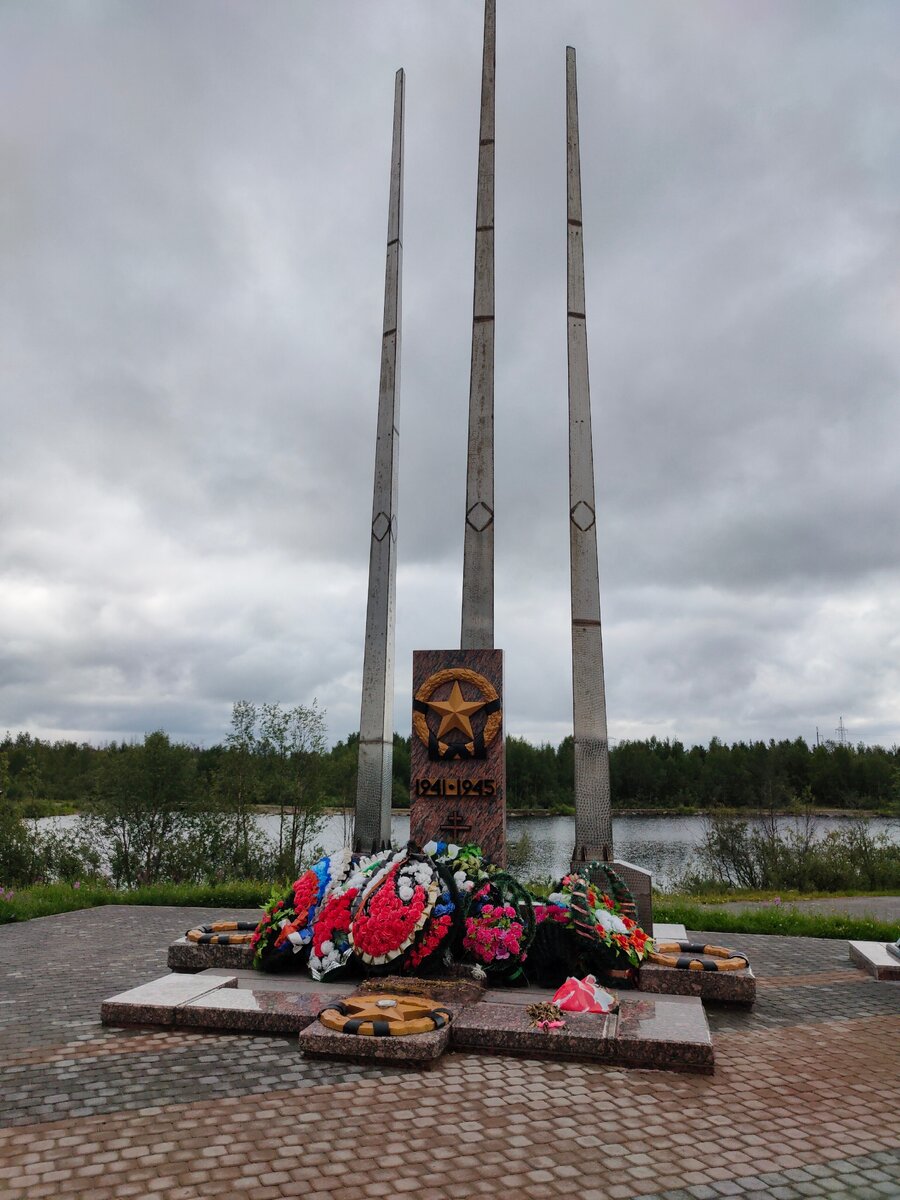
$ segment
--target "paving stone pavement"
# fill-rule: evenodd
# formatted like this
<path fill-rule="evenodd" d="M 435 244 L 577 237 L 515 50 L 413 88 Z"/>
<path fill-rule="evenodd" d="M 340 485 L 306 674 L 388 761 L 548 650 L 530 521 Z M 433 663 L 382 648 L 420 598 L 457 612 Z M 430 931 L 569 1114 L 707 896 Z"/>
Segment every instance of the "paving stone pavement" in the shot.
<path fill-rule="evenodd" d="M 167 944 L 192 925 L 220 917 L 246 918 L 252 914 L 194 909 L 109 907 L 0 927 L 0 1199 L 183 1200 L 211 1196 L 358 1200 L 412 1194 L 442 1200 L 481 1196 L 535 1200 L 575 1195 L 581 1200 L 717 1200 L 721 1197 L 874 1199 L 900 1195 L 900 983 L 880 983 L 848 964 L 846 942 L 690 931 L 699 940 L 724 942 L 749 955 L 760 982 L 754 1010 L 707 1009 L 717 1051 L 713 1077 L 449 1053 L 430 1071 L 303 1060 L 293 1038 L 105 1028 L 98 1023 L 101 999 L 165 973 Z"/>

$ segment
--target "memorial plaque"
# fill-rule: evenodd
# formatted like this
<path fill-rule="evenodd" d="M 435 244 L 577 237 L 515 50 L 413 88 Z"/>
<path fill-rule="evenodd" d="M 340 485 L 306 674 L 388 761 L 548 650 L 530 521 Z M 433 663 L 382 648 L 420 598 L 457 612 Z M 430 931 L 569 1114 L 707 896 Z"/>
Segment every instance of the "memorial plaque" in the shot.
<path fill-rule="evenodd" d="M 467 650 L 415 651 L 413 657 L 413 723 L 411 749 L 411 788 L 410 837 L 421 846 L 432 840 L 461 844 L 476 842 L 493 862 L 506 866 L 505 826 L 506 802 L 502 688 L 503 651 L 491 649 Z"/>

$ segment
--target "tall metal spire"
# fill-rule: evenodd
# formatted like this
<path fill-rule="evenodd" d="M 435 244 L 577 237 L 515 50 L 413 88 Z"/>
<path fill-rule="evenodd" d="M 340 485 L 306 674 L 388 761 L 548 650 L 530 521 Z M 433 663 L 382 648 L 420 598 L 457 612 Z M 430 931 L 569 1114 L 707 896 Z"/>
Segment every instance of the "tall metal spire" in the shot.
<path fill-rule="evenodd" d="M 576 830 L 575 857 L 613 859 L 608 743 L 601 629 L 595 497 L 585 298 L 581 184 L 575 49 L 566 48 L 567 170 L 567 264 L 569 447 L 570 469 L 570 545 Z"/>
<path fill-rule="evenodd" d="M 461 649 L 481 649 L 494 647 L 494 203 L 494 166 L 496 19 L 495 0 L 485 0 L 485 12 L 476 221 L 472 344 L 470 382 L 466 509 L 462 603 Z"/>
<path fill-rule="evenodd" d="M 370 551 L 369 584 L 363 673 L 354 846 L 364 851 L 390 841 L 392 771 L 397 513 L 399 441 L 398 422 L 399 404 L 402 240 L 402 203 L 405 76 L 402 69 L 396 72 L 395 86 L 386 263 L 384 311 Z"/>

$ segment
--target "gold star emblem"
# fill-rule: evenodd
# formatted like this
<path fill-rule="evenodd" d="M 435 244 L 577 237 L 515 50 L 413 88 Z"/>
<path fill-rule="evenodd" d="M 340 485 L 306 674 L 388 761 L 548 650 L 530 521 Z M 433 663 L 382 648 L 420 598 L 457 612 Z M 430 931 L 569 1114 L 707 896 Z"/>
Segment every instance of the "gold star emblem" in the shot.
<path fill-rule="evenodd" d="M 471 741 L 474 737 L 470 718 L 486 705 L 485 698 L 475 701 L 465 701 L 458 681 L 454 681 L 449 698 L 445 701 L 426 701 L 429 707 L 440 715 L 442 719 L 437 735 L 438 739 L 442 738 L 448 731 L 459 730 Z"/>

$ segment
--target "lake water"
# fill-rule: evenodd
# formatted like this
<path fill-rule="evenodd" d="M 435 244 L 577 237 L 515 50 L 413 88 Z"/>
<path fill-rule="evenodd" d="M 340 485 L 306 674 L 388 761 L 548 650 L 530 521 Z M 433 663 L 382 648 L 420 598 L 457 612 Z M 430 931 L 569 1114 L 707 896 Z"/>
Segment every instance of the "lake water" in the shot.
<path fill-rule="evenodd" d="M 696 850 L 703 840 L 707 819 L 701 816 L 678 817 L 616 816 L 613 823 L 615 857 L 652 871 L 654 887 L 670 891 L 694 861 Z M 558 878 L 568 871 L 575 835 L 574 817 L 511 817 L 508 821 L 509 843 L 519 843 L 522 854 L 516 858 L 515 873 L 524 880 L 548 876 Z M 319 840 L 326 854 L 339 848 L 348 840 L 345 817 L 338 815 L 327 818 Z M 900 822 L 881 818 L 869 818 L 869 829 L 876 834 L 885 832 L 900 844 Z M 394 815 L 392 819 L 392 842 L 401 846 L 409 837 L 409 816 Z M 815 827 L 820 834 L 852 825 L 854 817 L 818 817 Z M 278 819 L 272 816 L 259 818 L 264 828 L 277 837 Z M 794 818 L 781 818 L 785 825 Z"/>
<path fill-rule="evenodd" d="M 615 857 L 650 870 L 655 888 L 670 890 L 676 887 L 681 876 L 694 864 L 697 847 L 702 843 L 707 819 L 701 816 L 680 817 L 616 816 L 613 822 Z M 522 852 L 516 856 L 515 872 L 523 881 L 548 876 L 555 879 L 567 872 L 574 843 L 574 817 L 509 817 L 508 840 Z M 327 817 L 317 840 L 327 854 L 347 844 L 350 838 L 350 821 L 341 814 Z M 867 823 L 872 834 L 886 833 L 900 845 L 900 821 L 884 818 L 869 818 Z M 848 828 L 857 817 L 816 817 L 816 831 L 821 835 L 833 829 Z M 395 814 L 392 819 L 392 840 L 395 845 L 403 845 L 409 837 L 409 817 Z M 262 829 L 277 841 L 278 819 L 277 815 L 260 815 L 257 819 Z M 43 818 L 38 824 L 72 825 L 76 817 Z M 780 820 L 786 826 L 794 819 L 785 817 Z"/>

